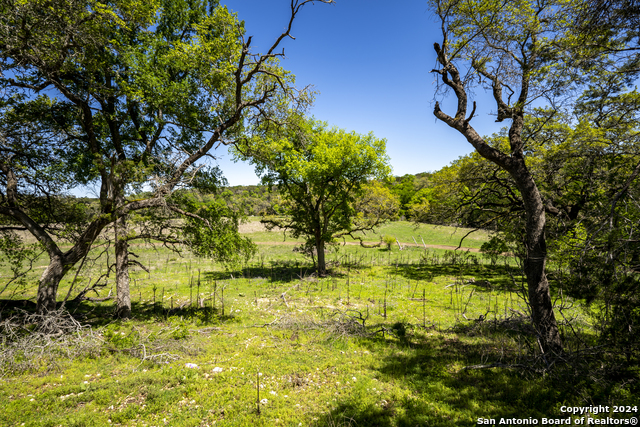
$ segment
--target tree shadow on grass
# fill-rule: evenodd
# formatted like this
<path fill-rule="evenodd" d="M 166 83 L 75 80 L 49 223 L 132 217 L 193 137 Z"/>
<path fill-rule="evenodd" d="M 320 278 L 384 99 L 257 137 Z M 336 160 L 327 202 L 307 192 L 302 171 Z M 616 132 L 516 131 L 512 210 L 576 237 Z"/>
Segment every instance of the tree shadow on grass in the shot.
<path fill-rule="evenodd" d="M 435 265 L 431 264 L 399 264 L 394 270 L 399 275 L 408 280 L 427 280 L 429 281 L 441 276 L 453 277 L 466 276 L 473 276 L 475 280 L 474 283 L 479 290 L 494 291 L 516 291 L 512 277 L 520 277 L 520 271 L 514 267 L 501 265 L 492 266 L 478 265 L 440 264 Z"/>
<path fill-rule="evenodd" d="M 143 322 L 168 320 L 173 317 L 179 317 L 191 321 L 197 319 L 202 325 L 217 324 L 228 321 L 232 321 L 236 318 L 228 312 L 224 313 L 220 307 L 203 306 L 189 305 L 171 307 L 163 306 L 158 302 L 154 303 L 133 301 L 132 304 L 132 319 Z M 82 322 L 86 322 L 93 327 L 100 327 L 105 326 L 111 323 L 115 320 L 113 316 L 115 309 L 112 304 L 83 302 L 75 306 L 67 307 L 73 317 Z"/>
<path fill-rule="evenodd" d="M 342 400 L 329 412 L 320 415 L 317 425 L 390 426 L 462 426 L 478 425 L 478 418 L 496 419 L 496 424 L 500 424 L 500 418 L 537 419 L 562 416 L 557 411 L 558 403 L 564 399 L 575 400 L 577 396 L 568 390 L 561 390 L 550 381 L 524 371 L 505 369 L 477 369 L 461 370 L 459 366 L 468 366 L 504 360 L 503 348 L 490 340 L 479 342 L 467 342 L 459 340 L 457 336 L 435 334 L 424 338 L 418 343 L 407 343 L 398 347 L 398 341 L 389 339 L 382 363 L 378 368 L 380 384 L 399 384 L 404 392 L 384 392 L 375 398 L 376 403 L 358 401 L 357 397 Z M 372 342 L 372 346 L 380 346 Z"/>
<path fill-rule="evenodd" d="M 269 266 L 249 266 L 236 269 L 229 271 L 219 271 L 203 272 L 203 282 L 214 281 L 220 281 L 237 279 L 266 280 L 270 282 L 283 282 L 287 283 L 296 281 L 316 273 L 313 265 L 294 261 L 286 262 L 282 261 Z"/>

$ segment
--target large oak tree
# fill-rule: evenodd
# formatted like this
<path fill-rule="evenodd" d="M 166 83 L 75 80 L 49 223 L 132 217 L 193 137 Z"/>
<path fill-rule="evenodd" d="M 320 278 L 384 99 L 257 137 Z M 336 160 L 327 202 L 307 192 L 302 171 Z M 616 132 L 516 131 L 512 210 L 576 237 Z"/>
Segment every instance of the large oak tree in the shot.
<path fill-rule="evenodd" d="M 55 309 L 58 285 L 63 276 L 88 253 L 93 242 L 108 225 L 116 223 L 116 252 L 119 290 L 118 315 L 129 316 L 126 223 L 127 214 L 141 209 L 164 208 L 192 217 L 197 217 L 166 200 L 175 189 L 189 186 L 203 166 L 202 162 L 221 144 L 231 144 L 245 125 L 276 117 L 286 108 L 304 108 L 310 97 L 293 87 L 293 76 L 277 65 L 282 52 L 276 52 L 283 39 L 290 36 L 293 23 L 301 8 L 314 0 L 292 0 L 288 26 L 264 54 L 251 52 L 251 37 L 246 38 L 242 22 L 216 1 L 124 0 L 106 4 L 91 0 L 3 0 L 0 4 L 0 84 L 2 92 L 2 124 L 0 146 L 0 212 L 8 229 L 27 229 L 43 246 L 51 259 L 40 280 L 37 299 L 39 313 Z M 65 251 L 60 245 L 59 221 L 41 202 L 56 203 L 69 187 L 93 182 L 99 189 L 99 211 L 79 219 L 73 232 L 65 235 L 73 246 Z M 148 197 L 130 198 L 131 188 L 146 185 L 152 189 Z M 33 132 L 15 132 L 23 126 Z"/>

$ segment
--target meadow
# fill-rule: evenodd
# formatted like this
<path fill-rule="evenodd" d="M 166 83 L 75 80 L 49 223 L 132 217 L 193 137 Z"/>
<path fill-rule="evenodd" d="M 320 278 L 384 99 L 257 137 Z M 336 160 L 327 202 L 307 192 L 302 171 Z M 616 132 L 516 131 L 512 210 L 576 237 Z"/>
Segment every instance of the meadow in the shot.
<path fill-rule="evenodd" d="M 396 222 L 387 225 L 376 233 L 397 237 L 402 247 L 363 248 L 345 241 L 329 250 L 330 276 L 316 278 L 310 260 L 292 250 L 295 243 L 281 232 L 268 232 L 251 223 L 243 230 L 258 243 L 259 254 L 246 265 L 231 269 L 184 252 L 180 255 L 158 246 L 139 244 L 131 249 L 148 271 L 136 267 L 130 276 L 134 318 L 127 321 L 109 320 L 114 300 L 66 304 L 70 313 L 52 320 L 52 329 L 38 334 L 32 323 L 12 324 L 5 311 L 0 319 L 2 342 L 0 361 L 0 426 L 214 426 L 433 426 L 478 425 L 483 419 L 565 420 L 572 415 L 560 410 L 564 406 L 637 405 L 637 400 L 624 385 L 603 386 L 593 381 L 589 349 L 596 337 L 591 318 L 580 302 L 569 299 L 554 285 L 556 310 L 568 354 L 566 365 L 552 366 L 540 355 L 522 295 L 523 281 L 516 261 L 505 255 L 495 264 L 476 251 L 488 235 L 474 232 L 457 251 L 439 248 L 457 245 L 468 230 Z M 58 293 L 62 300 L 75 278 L 73 294 L 106 272 L 106 261 L 95 248 L 96 261 L 68 274 Z M 114 294 L 109 281 L 98 293 L 102 297 Z M 594 417 L 629 418 L 612 410 Z M 16 298 L 31 299 L 36 289 L 25 289 Z M 41 259 L 35 270 L 47 263 Z"/>

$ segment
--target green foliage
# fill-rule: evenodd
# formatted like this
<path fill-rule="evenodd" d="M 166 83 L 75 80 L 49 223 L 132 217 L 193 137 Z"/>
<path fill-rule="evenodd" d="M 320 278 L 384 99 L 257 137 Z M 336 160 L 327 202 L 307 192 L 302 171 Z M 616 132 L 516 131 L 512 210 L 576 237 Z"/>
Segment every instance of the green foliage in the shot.
<path fill-rule="evenodd" d="M 463 226 L 478 226 L 478 221 L 468 214 L 473 211 L 466 201 L 470 191 L 470 183 L 465 179 L 471 170 L 476 172 L 479 165 L 491 164 L 475 153 L 457 159 L 457 160 L 430 175 L 428 186 L 416 192 L 409 202 L 409 213 L 412 220 L 417 223 L 439 224 L 448 225 L 459 224 Z"/>
<path fill-rule="evenodd" d="M 434 188 L 423 188 L 413 195 L 408 204 L 408 212 L 410 217 L 417 222 L 427 222 L 431 212 L 431 204 L 434 200 L 434 195 L 435 191 Z"/>
<path fill-rule="evenodd" d="M 335 128 L 330 128 L 323 122 L 292 115 L 288 127 L 264 128 L 264 136 L 253 140 L 236 152 L 236 157 L 248 160 L 256 166 L 256 171 L 261 175 L 263 184 L 272 186 L 277 185 L 285 202 L 280 208 L 284 210 L 285 219 L 270 217 L 264 220 L 268 226 L 285 228 L 295 237 L 303 236 L 318 249 L 319 272 L 324 275 L 324 244 L 332 241 L 337 236 L 355 232 L 360 229 L 370 229 L 385 217 L 379 212 L 363 212 L 363 216 L 373 217 L 374 221 L 354 222 L 356 200 L 364 194 L 364 185 L 371 179 L 382 179 L 389 175 L 388 157 L 385 151 L 386 141 L 375 138 L 373 134 L 361 135 Z M 376 194 L 387 197 L 380 188 Z M 393 208 L 392 200 L 387 206 Z"/>
<path fill-rule="evenodd" d="M 191 186 L 209 192 L 223 182 L 217 169 L 203 167 L 201 159 L 215 149 L 216 144 L 237 138 L 265 119 L 275 119 L 288 110 L 290 103 L 303 110 L 312 98 L 303 90 L 292 100 L 290 95 L 294 77 L 279 66 L 277 54 L 254 54 L 245 40 L 243 22 L 215 0 L 141 2 L 133 0 L 104 4 L 90 0 L 55 1 L 51 3 L 10 0 L 1 6 L 0 88 L 4 96 L 0 104 L 0 130 L 7 140 L 0 150 L 0 181 L 7 196 L 0 201 L 0 215 L 30 230 L 62 267 L 55 271 L 65 271 L 80 260 L 100 233 L 118 218 L 123 218 L 137 210 L 166 207 L 165 200 L 174 190 Z M 82 205 L 59 203 L 66 189 L 87 184 L 100 188 L 98 209 L 89 212 L 81 210 Z M 43 280 L 38 304 L 52 308 L 61 274 Z M 246 258 L 252 249 L 245 241 L 238 256 L 233 257 L 230 250 L 212 249 L 221 259 Z M 229 216 L 218 207 L 202 208 L 202 215 L 215 219 Z M 217 244 L 204 230 L 192 238 L 201 246 Z M 61 251 L 53 237 L 63 237 L 75 245 L 72 251 Z M 222 246 L 228 247 L 232 239 L 227 232 Z M 169 215 L 155 214 L 155 225 Z M 231 219 L 226 231 L 238 221 Z M 293 20 L 300 6 L 290 13 Z M 272 49 L 287 35 L 285 31 Z"/>
<path fill-rule="evenodd" d="M 416 192 L 415 177 L 416 176 L 408 174 L 401 177 L 397 177 L 388 181 L 387 186 L 390 190 L 398 199 L 400 206 L 399 215 L 406 217 L 409 213 L 409 207 L 410 201 Z"/>
<path fill-rule="evenodd" d="M 498 236 L 493 236 L 489 241 L 482 244 L 480 250 L 486 258 L 490 260 L 492 266 L 495 266 L 500 256 L 501 256 L 509 250 L 508 246 L 504 239 Z"/>
<path fill-rule="evenodd" d="M 256 245 L 248 238 L 241 236 L 238 231 L 239 223 L 243 217 L 241 213 L 230 208 L 223 199 L 215 198 L 208 201 L 197 201 L 193 193 L 176 193 L 171 199 L 190 214 L 186 217 L 181 231 L 193 252 L 200 257 L 207 257 L 232 267 L 248 261 L 254 256 L 257 250 Z"/>
<path fill-rule="evenodd" d="M 588 234 L 587 231 L 582 223 L 578 223 L 570 230 L 552 241 L 550 246 L 550 260 L 556 263 L 556 268 L 566 270 L 570 270 L 570 265 L 573 261 L 581 256 L 581 252 L 585 246 Z"/>
<path fill-rule="evenodd" d="M 227 203 L 230 208 L 244 212 L 247 216 L 267 216 L 280 214 L 280 205 L 284 202 L 277 188 L 270 188 L 265 185 L 251 185 L 249 186 L 240 186 L 226 187 L 220 195 Z"/>
<path fill-rule="evenodd" d="M 34 261 L 41 255 L 41 246 L 37 244 L 25 244 L 23 240 L 15 233 L 8 231 L 2 231 L 0 234 L 0 269 L 5 270 L 9 268 L 10 274 L 2 275 L 3 280 L 0 283 L 0 296 L 9 288 L 12 292 L 12 296 L 18 293 L 24 292 L 30 283 L 26 275 L 32 270 Z"/>
<path fill-rule="evenodd" d="M 640 152 L 637 136 L 638 122 L 636 113 L 639 99 L 635 91 L 624 92 L 618 79 L 605 74 L 594 89 L 586 92 L 578 106 L 579 120 L 574 122 L 569 117 L 550 110 L 537 110 L 526 120 L 523 135 L 526 139 L 527 164 L 545 201 L 547 212 L 546 234 L 548 239 L 549 269 L 563 292 L 592 304 L 594 312 L 600 314 L 601 338 L 604 342 L 618 346 L 621 354 L 630 354 L 630 347 L 639 340 L 635 330 L 637 319 L 634 299 L 629 292 L 637 287 L 637 279 L 632 273 L 640 263 L 640 249 L 635 243 L 635 225 L 640 219 L 640 214 L 636 203 L 638 167 Z M 484 226 L 499 230 L 502 239 L 509 243 L 509 252 L 524 254 L 521 212 L 524 207 L 512 177 L 475 153 L 457 161 L 447 168 L 433 174 L 436 183 L 441 175 L 453 172 L 451 188 L 458 188 L 448 202 L 454 202 L 455 219 L 466 226 Z M 506 130 L 486 140 L 503 151 L 507 147 Z M 482 246 L 490 250 L 491 242 Z M 596 97 L 605 93 L 610 97 Z"/>
<path fill-rule="evenodd" d="M 391 251 L 393 244 L 396 243 L 396 240 L 394 236 L 390 235 L 386 235 L 383 237 L 383 241 L 387 247 L 387 250 Z"/>
<path fill-rule="evenodd" d="M 449 44 L 447 48 L 452 54 L 451 60 L 465 60 L 472 64 L 476 76 L 487 79 L 487 84 L 492 85 L 489 76 L 481 77 L 481 71 L 497 77 L 501 85 L 513 85 L 514 90 L 525 81 L 527 93 L 523 93 L 524 97 L 505 100 L 509 107 L 522 108 L 533 99 L 543 95 L 548 99 L 563 97 L 563 92 L 576 83 L 581 71 L 574 63 L 568 64 L 562 60 L 567 50 L 573 48 L 573 60 L 579 63 L 586 54 L 580 47 L 571 20 L 582 8 L 583 2 L 575 0 L 555 0 L 536 4 L 525 0 L 512 1 L 504 5 L 489 1 L 479 0 L 461 2 L 453 0 L 432 1 L 433 6 L 446 20 Z"/>
<path fill-rule="evenodd" d="M 396 220 L 400 211 L 400 205 L 399 198 L 390 190 L 378 181 L 373 181 L 363 185 L 362 190 L 354 202 L 354 207 L 356 215 L 353 221 L 356 228 L 365 229 L 388 220 Z"/>

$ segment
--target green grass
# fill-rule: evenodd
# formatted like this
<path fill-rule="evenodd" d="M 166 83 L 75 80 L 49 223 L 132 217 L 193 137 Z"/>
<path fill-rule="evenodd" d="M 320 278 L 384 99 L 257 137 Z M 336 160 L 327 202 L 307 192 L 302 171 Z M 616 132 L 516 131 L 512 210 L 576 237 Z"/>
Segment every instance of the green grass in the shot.
<path fill-rule="evenodd" d="M 488 232 L 484 230 L 471 231 L 472 229 L 424 224 L 417 224 L 407 221 L 395 221 L 384 224 L 370 232 L 362 234 L 364 242 L 376 243 L 380 241 L 381 236 L 389 235 L 395 237 L 402 244 L 422 246 L 423 239 L 426 245 L 440 245 L 456 247 L 460 246 L 468 248 L 479 248 L 488 238 Z M 303 242 L 301 238 L 295 239 L 282 231 L 258 231 L 246 234 L 257 242 Z M 256 223 L 260 219 L 256 217 L 252 217 L 251 221 Z M 354 242 L 352 238 L 346 236 L 345 241 Z"/>
<path fill-rule="evenodd" d="M 477 425 L 477 418 L 518 418 L 567 417 L 559 411 L 562 405 L 621 404 L 638 402 L 626 388 L 600 389 L 580 374 L 560 370 L 544 377 L 521 369 L 462 369 L 467 366 L 496 363 L 530 363 L 536 345 L 527 324 L 513 314 L 526 311 L 518 293 L 520 279 L 512 263 L 489 266 L 479 254 L 413 247 L 403 250 L 367 249 L 350 245 L 334 247 L 328 257 L 332 274 L 325 278 L 314 278 L 308 261 L 289 247 L 265 238 L 258 256 L 240 270 L 228 271 L 212 262 L 142 246 L 133 247 L 139 261 L 151 267 L 150 274 L 139 269 L 132 271 L 131 292 L 135 319 L 128 321 L 109 321 L 113 301 L 71 307 L 91 326 L 95 344 L 71 359 L 62 352 L 50 354 L 25 370 L 3 368 L 0 380 L 0 426 L 92 426 L 96 425 L 159 426 L 415 426 Z M 577 320 L 561 330 L 568 346 L 574 345 L 574 332 L 587 343 L 594 338 L 587 317 L 577 303 L 562 313 Z M 380 233 L 395 234 L 405 243 L 415 232 L 409 223 L 390 224 Z M 448 244 L 452 229 L 435 227 L 428 243 L 426 228 L 420 231 L 428 244 Z M 99 262 L 80 272 L 82 286 L 91 278 L 96 278 L 105 267 Z M 60 287 L 60 299 L 66 294 L 70 283 L 66 280 Z M 78 344 L 89 339 L 87 330 L 75 338 Z M 32 296 L 35 289 L 27 289 L 25 295 Z"/>
<path fill-rule="evenodd" d="M 485 230 L 480 230 L 470 233 L 473 229 L 422 224 L 416 224 L 406 221 L 396 221 L 385 224 L 377 229 L 372 233 L 367 233 L 366 241 L 379 241 L 379 236 L 390 235 L 398 239 L 399 243 L 410 244 L 414 244 L 414 238 L 418 245 L 422 245 L 422 238 L 426 245 L 440 245 L 457 247 L 478 248 L 488 239 L 488 234 Z"/>

